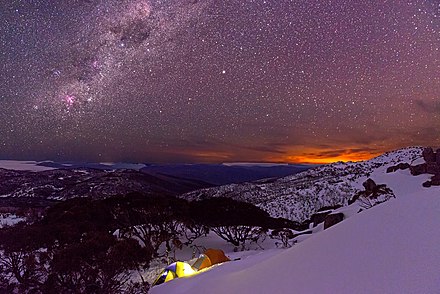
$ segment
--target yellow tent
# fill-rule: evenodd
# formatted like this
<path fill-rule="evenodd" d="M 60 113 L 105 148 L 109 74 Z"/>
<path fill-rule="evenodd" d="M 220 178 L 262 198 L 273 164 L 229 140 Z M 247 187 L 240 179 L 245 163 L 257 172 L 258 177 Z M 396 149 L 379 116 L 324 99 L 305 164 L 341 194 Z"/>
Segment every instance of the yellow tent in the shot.
<path fill-rule="evenodd" d="M 165 268 L 153 284 L 153 286 L 158 285 L 171 280 L 175 278 L 179 278 L 192 275 L 203 269 L 207 268 L 215 264 L 225 262 L 230 260 L 224 253 L 221 249 L 207 249 L 202 255 L 193 262 L 190 261 L 190 263 L 179 261 L 171 264 Z"/>
<path fill-rule="evenodd" d="M 197 272 L 188 264 L 189 263 L 179 261 L 171 264 L 165 268 L 153 284 L 153 286 L 167 282 L 177 277 L 178 278 L 188 276 L 193 274 Z"/>

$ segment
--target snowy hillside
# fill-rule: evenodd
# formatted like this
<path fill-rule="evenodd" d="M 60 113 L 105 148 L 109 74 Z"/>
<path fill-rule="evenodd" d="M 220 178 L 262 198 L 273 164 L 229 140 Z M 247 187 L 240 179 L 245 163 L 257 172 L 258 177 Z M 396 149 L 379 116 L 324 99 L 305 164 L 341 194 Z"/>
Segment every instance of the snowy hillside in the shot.
<path fill-rule="evenodd" d="M 320 168 L 330 170 L 345 180 L 349 179 L 350 188 L 357 189 L 367 173 L 378 183 L 385 183 L 397 197 L 357 214 L 358 207 L 356 203 L 336 210 L 345 214 L 347 219 L 323 231 L 318 224 L 313 233 L 287 250 L 261 250 L 254 255 L 244 257 L 240 260 L 223 264 L 193 277 L 177 279 L 153 288 L 150 293 L 298 293 L 440 293 L 440 274 L 438 266 L 440 262 L 440 231 L 437 227 L 440 223 L 440 187 L 425 188 L 421 185 L 431 176 L 427 175 L 412 176 L 409 170 L 398 170 L 392 173 L 386 173 L 386 167 L 402 161 L 410 162 L 419 158 L 421 149 L 412 148 L 386 154 L 370 161 L 362 163 L 337 164 Z M 357 178 L 349 171 L 360 170 L 363 174 Z M 293 177 L 282 179 L 287 182 L 300 179 Z M 329 178 L 318 183 L 328 183 L 332 177 Z M 300 188 L 292 190 L 299 193 Z M 313 171 L 305 173 L 310 175 Z"/>
<path fill-rule="evenodd" d="M 301 222 L 307 219 L 319 209 L 326 206 L 347 205 L 349 199 L 358 192 L 363 190 L 362 183 L 369 177 L 379 184 L 383 183 L 374 176 L 377 172 L 382 173 L 386 171 L 387 167 L 403 163 L 416 164 L 422 157 L 423 147 L 411 147 L 389 152 L 371 160 L 360 162 L 335 163 L 314 168 L 301 173 L 274 180 L 265 180 L 249 183 L 235 184 L 195 191 L 181 196 L 189 200 L 195 200 L 213 197 L 227 197 L 251 203 L 265 210 L 273 217 L 281 217 Z"/>

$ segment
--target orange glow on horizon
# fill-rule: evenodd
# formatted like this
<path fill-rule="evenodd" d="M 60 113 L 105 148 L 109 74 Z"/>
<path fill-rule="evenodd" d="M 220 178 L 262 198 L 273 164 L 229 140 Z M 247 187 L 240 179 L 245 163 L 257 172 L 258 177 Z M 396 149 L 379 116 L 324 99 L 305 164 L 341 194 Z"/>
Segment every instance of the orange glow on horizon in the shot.
<path fill-rule="evenodd" d="M 332 154 L 332 150 L 309 150 L 301 152 L 290 152 L 293 153 L 297 153 L 294 155 L 286 155 L 278 157 L 274 157 L 268 158 L 269 161 L 294 163 L 305 164 L 328 164 L 341 161 L 344 162 L 352 161 L 354 162 L 359 161 L 368 160 L 380 155 L 384 152 L 372 151 L 357 151 L 354 149 L 347 149 L 346 151 L 338 153 Z"/>
<path fill-rule="evenodd" d="M 382 154 L 386 150 L 375 149 L 371 149 L 367 147 L 360 147 L 356 146 L 328 148 L 308 147 L 305 146 L 301 147 L 296 146 L 292 148 L 287 148 L 275 154 L 270 152 L 249 152 L 243 155 L 242 150 L 186 150 L 179 153 L 188 155 L 194 158 L 196 162 L 212 163 L 239 162 L 279 163 L 302 164 L 328 164 L 341 161 L 343 162 L 354 161 L 352 162 L 367 160 Z"/>

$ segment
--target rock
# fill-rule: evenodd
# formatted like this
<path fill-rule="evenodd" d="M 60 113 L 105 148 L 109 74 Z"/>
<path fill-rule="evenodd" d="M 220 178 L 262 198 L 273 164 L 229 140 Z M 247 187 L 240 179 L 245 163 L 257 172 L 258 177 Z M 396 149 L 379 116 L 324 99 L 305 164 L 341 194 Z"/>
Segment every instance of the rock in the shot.
<path fill-rule="evenodd" d="M 410 169 L 411 174 L 415 176 L 419 175 L 424 174 L 427 172 L 427 164 L 425 163 L 417 165 L 414 166 L 411 166 Z"/>
<path fill-rule="evenodd" d="M 399 164 L 395 166 L 391 166 L 387 168 L 386 172 L 388 173 L 395 172 L 398 170 L 404 170 L 410 168 L 410 164 L 406 163 L 399 163 Z"/>
<path fill-rule="evenodd" d="M 311 216 L 311 222 L 313 223 L 313 227 L 314 227 L 323 222 L 326 218 L 331 212 L 329 211 L 326 212 L 316 213 Z"/>
<path fill-rule="evenodd" d="M 427 188 L 430 187 L 431 187 L 432 183 L 431 181 L 427 181 L 423 183 L 422 186 Z"/>
<path fill-rule="evenodd" d="M 350 205 L 354 203 L 354 201 L 355 203 L 358 198 L 359 200 L 359 197 L 364 196 L 365 192 L 361 191 L 361 192 L 356 193 L 352 198 L 348 200 L 348 205 Z"/>
<path fill-rule="evenodd" d="M 336 214 L 331 214 L 327 215 L 324 221 L 324 230 L 340 222 L 344 219 L 344 214 L 342 213 L 338 213 Z"/>
<path fill-rule="evenodd" d="M 373 193 L 377 185 L 376 184 L 371 178 L 367 179 L 363 184 L 363 185 L 365 189 L 366 194 L 370 194 Z"/>
<path fill-rule="evenodd" d="M 334 210 L 342 207 L 344 205 L 338 204 L 334 205 L 332 205 L 324 206 L 317 210 L 317 214 L 319 212 L 329 211 L 330 210 Z"/>
<path fill-rule="evenodd" d="M 409 168 L 410 166 L 410 164 L 408 163 L 400 163 L 396 166 L 401 170 L 405 170 Z"/>
<path fill-rule="evenodd" d="M 425 162 L 435 162 L 436 160 L 436 155 L 433 150 L 432 148 L 425 148 L 422 153 L 423 159 L 424 157 Z"/>
<path fill-rule="evenodd" d="M 440 186 L 440 174 L 438 174 L 436 175 L 431 178 L 431 185 L 434 186 Z"/>
<path fill-rule="evenodd" d="M 431 174 L 440 174 L 440 165 L 434 162 L 430 162 L 426 164 L 426 173 Z"/>

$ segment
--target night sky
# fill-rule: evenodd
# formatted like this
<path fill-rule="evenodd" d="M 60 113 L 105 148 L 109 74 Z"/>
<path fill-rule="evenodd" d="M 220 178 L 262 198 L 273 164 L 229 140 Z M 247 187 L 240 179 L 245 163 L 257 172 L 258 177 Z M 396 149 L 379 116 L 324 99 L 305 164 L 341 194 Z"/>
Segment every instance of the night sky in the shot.
<path fill-rule="evenodd" d="M 0 0 L 0 159 L 159 162 L 218 162 L 233 161 L 322 162 L 365 159 L 388 150 L 411 145 L 440 146 L 440 0 L 352 0 L 198 0 Z"/>

